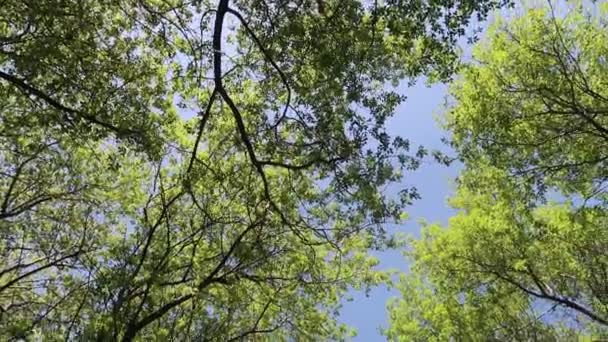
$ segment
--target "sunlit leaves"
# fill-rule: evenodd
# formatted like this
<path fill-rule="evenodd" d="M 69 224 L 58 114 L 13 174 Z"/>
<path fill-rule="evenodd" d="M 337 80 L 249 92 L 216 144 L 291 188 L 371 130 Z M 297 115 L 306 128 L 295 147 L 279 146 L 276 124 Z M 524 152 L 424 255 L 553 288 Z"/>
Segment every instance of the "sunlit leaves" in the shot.
<path fill-rule="evenodd" d="M 285 3 L 260 1 L 68 1 L 64 0 L 22 1 L 3 1 L 0 16 L 0 164 L 3 176 L 0 186 L 0 227 L 2 234 L 0 280 L 0 338 L 26 338 L 104 340 L 202 340 L 225 341 L 267 337 L 274 341 L 346 339 L 353 331 L 337 322 L 341 296 L 350 288 L 364 290 L 389 280 L 389 274 L 377 270 L 378 261 L 367 252 L 401 244 L 400 238 L 387 236 L 382 224 L 403 220 L 405 207 L 420 196 L 414 189 L 405 189 L 394 199 L 383 193 L 384 186 L 402 179 L 404 169 L 416 169 L 427 150 L 411 151 L 407 139 L 389 136 L 385 125 L 405 97 L 385 85 L 431 73 L 447 77 L 455 65 L 454 42 L 473 15 L 484 16 L 503 1 L 384 3 L 310 1 Z"/>
<path fill-rule="evenodd" d="M 447 126 L 453 134 L 453 143 L 466 167 L 458 179 L 458 190 L 449 203 L 459 211 L 445 227 L 434 225 L 424 227 L 421 240 L 413 240 L 408 255 L 413 262 L 412 272 L 403 277 L 400 286 L 402 297 L 389 303 L 391 326 L 385 333 L 392 340 L 439 341 L 568 340 L 599 337 L 606 333 L 608 325 L 608 300 L 606 293 L 608 258 L 605 156 L 606 144 L 605 85 L 605 64 L 602 57 L 606 55 L 605 39 L 591 43 L 591 37 L 603 37 L 606 33 L 605 15 L 592 4 L 577 4 L 570 6 L 570 12 L 562 17 L 548 6 L 527 10 L 522 16 L 509 21 L 499 19 L 489 32 L 489 37 L 477 45 L 473 52 L 474 61 L 463 69 L 451 92 L 456 101 L 449 111 Z"/>

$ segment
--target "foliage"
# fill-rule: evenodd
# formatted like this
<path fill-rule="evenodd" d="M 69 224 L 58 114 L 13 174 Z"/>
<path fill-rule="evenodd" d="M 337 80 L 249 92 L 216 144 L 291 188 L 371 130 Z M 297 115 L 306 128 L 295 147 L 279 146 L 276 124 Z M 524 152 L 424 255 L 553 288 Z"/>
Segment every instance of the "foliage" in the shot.
<path fill-rule="evenodd" d="M 606 70 L 607 66 L 605 58 L 608 53 L 606 12 L 608 8 L 605 3 L 592 6 L 574 5 L 566 17 L 552 19 L 553 9 L 535 9 L 506 27 L 500 21 L 490 34 L 493 38 L 477 47 L 475 54 L 480 63 L 463 71 L 463 81 L 455 84 L 453 92 L 459 105 L 450 113 L 448 126 L 454 134 L 454 141 L 465 160 L 472 161 L 482 157 L 517 176 L 527 175 L 541 193 L 549 185 L 568 195 L 598 196 L 593 189 L 600 189 L 605 180 L 606 142 L 608 138 L 606 109 L 608 101 Z"/>
<path fill-rule="evenodd" d="M 448 114 L 447 125 L 453 134 L 453 144 L 462 157 L 465 169 L 459 179 L 457 194 L 449 202 L 460 212 L 450 219 L 447 229 L 435 225 L 425 226 L 421 240 L 414 242 L 408 254 L 414 262 L 412 274 L 403 278 L 400 287 L 403 298 L 389 304 L 391 327 L 385 332 L 391 340 L 418 341 L 486 341 L 491 340 L 544 341 L 571 340 L 608 333 L 608 211 L 606 207 L 606 156 L 608 135 L 606 58 L 608 54 L 606 4 L 596 5 L 577 3 L 561 18 L 552 7 L 529 9 L 525 15 L 508 22 L 500 19 L 490 31 L 489 38 L 477 46 L 474 53 L 475 62 L 465 67 L 451 90 L 456 101 Z"/>
<path fill-rule="evenodd" d="M 531 208 L 525 202 L 526 198 L 506 173 L 493 167 L 487 166 L 476 171 L 469 171 L 463 176 L 463 182 L 471 178 L 482 190 L 462 186 L 450 204 L 462 211 L 450 219 L 448 229 L 433 225 L 424 228 L 422 238 L 414 242 L 410 256 L 414 261 L 412 275 L 403 277 L 400 287 L 404 299 L 390 303 L 391 327 L 386 334 L 393 340 L 458 340 L 487 341 L 570 340 L 578 334 L 591 334 L 606 331 L 606 283 L 604 275 L 608 262 L 606 250 L 608 216 L 606 211 L 599 208 L 577 208 L 571 203 L 553 203 Z"/>
<path fill-rule="evenodd" d="M 409 141 L 386 134 L 384 124 L 404 98 L 385 84 L 426 74 L 446 79 L 455 65 L 454 44 L 473 14 L 481 18 L 506 1 L 394 1 L 369 3 L 357 1 L 232 1 L 141 0 L 135 1 L 5 0 L 0 2 L 0 170 L 0 223 L 0 339 L 91 340 L 237 340 L 259 336 L 273 340 L 311 340 L 344 339 L 351 331 L 335 321 L 341 295 L 349 288 L 365 289 L 386 280 L 388 275 L 377 270 L 368 249 L 386 247 L 394 241 L 383 232 L 381 224 L 401 218 L 404 206 L 417 196 L 415 189 L 404 189 L 399 200 L 382 195 L 382 187 L 401 178 L 401 168 L 416 168 L 418 158 L 409 154 Z M 179 116 L 195 115 L 190 121 Z"/>

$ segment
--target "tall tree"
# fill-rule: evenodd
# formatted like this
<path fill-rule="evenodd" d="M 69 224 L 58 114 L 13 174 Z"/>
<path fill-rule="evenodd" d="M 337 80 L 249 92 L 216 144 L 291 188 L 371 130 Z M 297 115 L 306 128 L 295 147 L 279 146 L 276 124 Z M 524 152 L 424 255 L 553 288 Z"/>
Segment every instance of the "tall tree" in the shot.
<path fill-rule="evenodd" d="M 474 53 L 474 62 L 464 68 L 461 76 L 451 89 L 456 102 L 449 112 L 446 124 L 453 134 L 453 142 L 465 165 L 465 170 L 459 179 L 458 191 L 450 203 L 461 211 L 450 220 L 447 228 L 428 226 L 410 251 L 414 264 L 411 277 L 404 277 L 401 286 L 403 298 L 390 303 L 391 327 L 386 333 L 393 340 L 565 340 L 608 333 L 608 207 L 606 162 L 608 147 L 608 69 L 608 22 L 606 18 L 607 5 L 579 2 L 525 10 L 526 14 L 509 22 L 499 20 L 490 31 L 488 39 L 478 45 Z M 569 8 L 566 15 L 557 15 L 557 8 Z"/>
<path fill-rule="evenodd" d="M 403 189 L 401 198 L 391 199 L 380 193 L 383 186 L 401 178 L 401 169 L 418 165 L 406 139 L 389 137 L 383 126 L 404 98 L 385 83 L 420 76 L 449 77 L 455 61 L 454 44 L 474 14 L 478 19 L 506 1 L 320 1 L 232 1 L 140 0 L 136 1 L 2 0 L 0 19 L 0 202 L 0 337 L 9 340 L 43 337 L 47 340 L 238 340 L 268 335 L 277 340 L 343 339 L 350 331 L 335 321 L 341 296 L 349 287 L 365 288 L 386 280 L 386 274 L 373 268 L 377 261 L 366 253 L 372 248 L 384 248 L 393 242 L 382 230 L 382 223 L 398 219 L 405 205 L 418 195 L 413 189 Z M 178 116 L 197 115 L 189 121 Z"/>

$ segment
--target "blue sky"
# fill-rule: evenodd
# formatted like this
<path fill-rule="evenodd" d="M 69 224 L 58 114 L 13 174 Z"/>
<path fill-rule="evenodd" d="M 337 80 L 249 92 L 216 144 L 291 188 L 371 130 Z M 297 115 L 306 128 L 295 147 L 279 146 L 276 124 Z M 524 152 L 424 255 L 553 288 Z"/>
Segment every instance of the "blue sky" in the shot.
<path fill-rule="evenodd" d="M 438 149 L 443 152 L 450 152 L 449 156 L 454 156 L 450 148 L 441 142 L 441 138 L 447 136 L 447 132 L 440 127 L 440 120 L 445 113 L 445 101 L 448 95 L 448 86 L 444 84 L 435 84 L 429 87 L 422 78 L 414 86 L 408 87 L 406 82 L 397 90 L 408 98 L 397 110 L 395 115 L 387 124 L 389 133 L 394 136 L 398 135 L 409 139 L 411 147 L 422 145 L 429 150 Z M 386 190 L 396 192 L 402 187 L 416 186 L 422 198 L 416 201 L 408 208 L 409 220 L 400 226 L 388 228 L 388 232 L 401 232 L 418 237 L 421 226 L 418 221 L 446 224 L 448 219 L 457 212 L 448 206 L 447 201 L 455 189 L 454 181 L 461 167 L 459 163 L 454 163 L 449 167 L 430 161 L 413 172 L 405 173 L 402 183 L 393 185 Z M 399 292 L 395 289 L 390 290 L 385 287 L 379 287 L 372 290 L 367 297 L 361 292 L 353 292 L 349 294 L 354 301 L 345 302 L 341 312 L 340 321 L 356 328 L 358 333 L 352 342 L 374 342 L 387 340 L 380 334 L 379 327 L 387 327 L 387 317 L 386 304 L 390 298 L 399 296 Z M 489 23 L 495 19 L 496 13 L 490 13 L 488 20 L 481 23 L 474 19 L 470 24 L 464 38 L 458 39 L 462 61 L 471 62 L 471 45 L 467 43 L 466 37 L 482 30 L 478 37 L 483 38 Z M 401 251 L 394 250 L 376 254 L 380 259 L 379 269 L 396 269 L 407 273 L 408 264 Z M 512 13 L 512 10 L 501 10 L 501 14 Z"/>
<path fill-rule="evenodd" d="M 449 151 L 447 146 L 441 143 L 440 139 L 447 134 L 439 126 L 437 119 L 444 112 L 443 103 L 448 91 L 444 83 L 428 87 L 422 81 L 409 88 L 403 86 L 400 90 L 409 97 L 398 109 L 395 115 L 387 125 L 392 135 L 400 135 L 409 139 L 412 146 L 423 145 L 429 149 L 439 149 L 443 151 Z M 400 187 L 415 185 L 422 197 L 407 210 L 410 218 L 404 225 L 390 229 L 394 232 L 398 231 L 417 235 L 420 229 L 418 219 L 424 219 L 429 222 L 438 222 L 445 223 L 454 212 L 448 205 L 446 201 L 454 188 L 453 181 L 458 172 L 458 165 L 448 167 L 432 162 L 424 164 L 417 171 L 406 174 L 402 184 L 394 184 L 388 191 L 398 191 Z M 372 290 L 367 298 L 363 293 L 352 292 L 353 301 L 345 303 L 342 310 L 341 321 L 358 329 L 358 335 L 352 341 L 370 342 L 386 340 L 380 334 L 378 328 L 386 325 L 386 303 L 389 298 L 397 296 L 399 292 L 382 287 Z M 380 269 L 395 268 L 403 271 L 407 270 L 407 264 L 400 251 L 390 251 L 377 254 L 380 260 Z"/>

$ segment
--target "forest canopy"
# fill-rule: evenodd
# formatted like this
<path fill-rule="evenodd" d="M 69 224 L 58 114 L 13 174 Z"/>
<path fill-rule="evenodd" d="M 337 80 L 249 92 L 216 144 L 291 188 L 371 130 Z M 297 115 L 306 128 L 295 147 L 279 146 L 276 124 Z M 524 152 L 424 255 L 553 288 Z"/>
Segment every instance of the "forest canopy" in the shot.
<path fill-rule="evenodd" d="M 608 133 L 608 5 L 584 2 L 562 3 L 524 9 L 524 14 L 508 20 L 499 18 L 473 52 L 473 61 L 464 67 L 450 89 L 454 100 L 444 123 L 453 135 L 453 144 L 464 164 L 456 193 L 449 202 L 459 213 L 450 219 L 447 228 L 429 224 L 407 254 L 413 263 L 411 274 L 403 276 L 399 287 L 403 297 L 389 304 L 391 327 L 385 332 L 392 341 L 550 341 L 595 340 L 608 334 L 608 207 L 607 187 Z"/>
<path fill-rule="evenodd" d="M 458 64 L 457 41 L 472 20 L 479 20 L 508 1 L 347 1 L 57 0 L 1 0 L 0 9 L 0 340 L 85 340 L 112 341 L 183 340 L 226 341 L 254 339 L 291 340 L 341 340 L 352 331 L 336 320 L 342 296 L 351 288 L 364 290 L 387 280 L 389 274 L 376 268 L 378 261 L 368 252 L 395 246 L 395 239 L 383 229 L 386 223 L 400 221 L 404 208 L 419 196 L 414 188 L 402 188 L 398 197 L 386 196 L 382 188 L 403 178 L 403 171 L 416 168 L 427 150 L 412 148 L 406 137 L 390 137 L 384 125 L 405 97 L 386 84 L 412 81 L 421 76 L 448 80 Z"/>
<path fill-rule="evenodd" d="M 340 320 L 341 305 L 349 293 L 395 283 L 395 274 L 381 267 L 377 251 L 404 248 L 410 270 L 399 275 L 399 297 L 388 303 L 388 327 L 381 332 L 391 341 L 555 341 L 598 338 L 608 334 L 608 3 L 599 1 L 516 2 L 505 0 L 413 1 L 301 0 L 0 0 L 0 341 L 321 341 L 350 339 L 357 331 Z M 387 226 L 402 226 L 408 209 L 421 195 L 407 177 L 429 157 L 429 151 L 386 127 L 408 95 L 406 87 L 422 79 L 449 84 L 450 96 L 443 123 L 454 155 L 434 153 L 438 163 L 458 159 L 462 166 L 450 204 L 458 211 L 445 226 L 425 223 L 420 238 L 405 243 Z M 494 20 L 482 37 L 476 35 L 476 26 L 491 16 Z M 472 60 L 463 57 L 465 37 L 474 43 Z"/>

